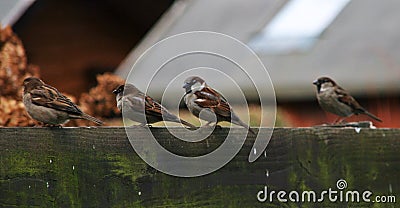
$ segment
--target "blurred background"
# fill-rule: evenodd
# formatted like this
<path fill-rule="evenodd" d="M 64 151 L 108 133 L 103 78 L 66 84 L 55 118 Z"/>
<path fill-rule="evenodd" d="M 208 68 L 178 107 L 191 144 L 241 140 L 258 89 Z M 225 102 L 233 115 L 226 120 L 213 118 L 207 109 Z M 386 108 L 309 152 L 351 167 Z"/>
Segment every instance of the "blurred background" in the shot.
<path fill-rule="evenodd" d="M 126 76 L 135 62 L 144 51 L 158 41 L 169 36 L 183 32 L 204 30 L 224 33 L 241 41 L 254 50 L 268 70 L 275 89 L 278 108 L 278 125 L 287 126 L 311 126 L 334 121 L 337 117 L 323 111 L 318 105 L 315 95 L 315 88 L 311 83 L 319 76 L 330 76 L 353 95 L 364 107 L 382 119 L 384 123 L 374 123 L 379 127 L 400 127 L 400 25 L 398 21 L 400 17 L 400 1 L 392 0 L 365 0 L 361 1 L 347 0 L 254 0 L 250 1 L 236 0 L 134 0 L 82 0 L 0 0 L 0 15 L 2 26 L 11 25 L 13 30 L 23 42 L 28 62 L 40 66 L 41 76 L 48 84 L 55 86 L 61 91 L 77 97 L 96 85 L 96 75 L 108 72 L 114 73 L 122 78 Z M 225 92 L 229 90 L 216 78 L 207 80 L 209 84 Z M 251 93 L 247 93 L 247 100 L 257 106 L 257 97 Z M 354 116 L 346 121 L 369 120 L 364 116 Z M 245 93 L 251 91 L 252 86 L 243 87 Z M 256 111 L 250 115 L 257 116 L 257 107 L 253 107 Z M 182 89 L 177 89 L 177 93 L 183 94 Z M 151 95 L 159 100 L 159 95 Z M 256 81 L 263 82 L 262 77 Z M 144 83 L 136 83 L 139 87 Z"/>

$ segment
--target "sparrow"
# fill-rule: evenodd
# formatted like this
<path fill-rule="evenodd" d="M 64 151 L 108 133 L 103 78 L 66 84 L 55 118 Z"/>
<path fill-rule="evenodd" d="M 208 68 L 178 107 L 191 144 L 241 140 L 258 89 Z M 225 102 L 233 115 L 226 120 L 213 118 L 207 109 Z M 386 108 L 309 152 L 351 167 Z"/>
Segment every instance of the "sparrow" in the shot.
<path fill-rule="evenodd" d="M 67 122 L 71 119 L 85 119 L 93 122 L 99 125 L 104 123 L 100 120 L 82 112 L 77 105 L 76 105 L 68 98 L 62 94 L 55 88 L 51 86 L 46 84 L 38 78 L 34 77 L 27 77 L 23 82 L 23 102 L 26 110 L 31 118 L 49 125 L 59 126 Z"/>
<path fill-rule="evenodd" d="M 255 135 L 255 132 L 236 115 L 231 107 L 224 97 L 215 90 L 207 85 L 205 81 L 201 78 L 197 76 L 193 76 L 187 78 L 184 82 L 183 88 L 185 89 L 184 101 L 187 107 L 191 113 L 195 116 L 199 118 L 200 112 L 202 112 L 202 119 L 209 122 L 204 125 L 208 126 L 215 121 L 215 115 L 217 120 L 216 124 L 223 121 L 227 121 L 237 125 L 239 125 L 249 130 L 253 134 Z"/>
<path fill-rule="evenodd" d="M 313 82 L 313 83 L 317 88 L 316 96 L 319 103 L 322 109 L 326 111 L 340 116 L 334 123 L 342 122 L 346 117 L 352 116 L 350 115 L 356 114 L 354 115 L 364 114 L 368 116 L 377 121 L 382 122 L 382 120 L 369 112 L 358 103 L 348 92 L 338 85 L 331 79 L 327 77 L 322 77 Z M 344 116 L 345 118 L 339 119 Z"/>
<path fill-rule="evenodd" d="M 158 122 L 163 121 L 168 121 L 177 123 L 181 123 L 191 128 L 197 128 L 188 122 L 181 119 L 171 113 L 163 106 L 150 97 L 146 95 L 133 85 L 131 84 L 125 84 L 117 87 L 113 92 L 116 96 L 117 106 L 120 111 L 124 113 L 128 119 L 138 122 L 143 126 L 147 124 L 148 125 Z M 144 111 L 145 117 L 143 114 Z"/>

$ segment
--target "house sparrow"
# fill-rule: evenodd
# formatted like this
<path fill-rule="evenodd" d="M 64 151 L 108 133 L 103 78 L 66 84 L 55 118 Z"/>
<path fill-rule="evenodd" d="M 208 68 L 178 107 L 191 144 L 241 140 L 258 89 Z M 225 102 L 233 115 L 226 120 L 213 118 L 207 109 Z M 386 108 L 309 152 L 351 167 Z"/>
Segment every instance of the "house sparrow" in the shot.
<path fill-rule="evenodd" d="M 234 113 L 232 108 L 222 95 L 207 85 L 205 81 L 201 78 L 196 76 L 192 76 L 187 78 L 184 82 L 183 88 L 185 89 L 185 93 L 184 100 L 187 107 L 192 114 L 199 118 L 200 112 L 202 112 L 202 119 L 203 119 L 209 122 L 205 125 L 208 125 L 215 121 L 215 115 L 216 117 L 216 123 L 223 121 L 227 121 L 237 125 L 243 126 L 255 135 L 255 133 L 248 125 L 241 121 L 239 117 Z"/>
<path fill-rule="evenodd" d="M 65 123 L 71 119 L 85 119 L 93 122 L 99 125 L 104 123 L 98 119 L 84 113 L 68 98 L 60 93 L 57 89 L 44 83 L 43 81 L 35 77 L 27 77 L 23 82 L 23 102 L 28 113 L 32 118 L 43 123 L 57 126 Z"/>
<path fill-rule="evenodd" d="M 340 119 L 340 117 L 348 117 L 354 114 L 356 115 L 360 114 L 364 114 L 382 123 L 382 120 L 370 113 L 361 106 L 349 93 L 339 86 L 331 79 L 327 77 L 321 77 L 312 83 L 317 86 L 317 98 L 320 105 L 324 110 L 337 115 L 340 116 L 338 120 L 335 121 L 335 123 L 341 122 L 345 119 Z"/>
<path fill-rule="evenodd" d="M 141 123 L 141 125 L 151 124 L 162 121 L 168 121 L 177 123 L 181 123 L 191 128 L 196 128 L 195 126 L 179 118 L 173 114 L 168 111 L 165 107 L 155 101 L 150 97 L 146 95 L 133 85 L 131 84 L 124 84 L 126 85 L 121 85 L 112 92 L 116 95 L 117 106 L 121 112 L 123 111 L 124 115 L 126 115 L 128 119 Z M 145 115 L 144 118 L 143 111 Z"/>

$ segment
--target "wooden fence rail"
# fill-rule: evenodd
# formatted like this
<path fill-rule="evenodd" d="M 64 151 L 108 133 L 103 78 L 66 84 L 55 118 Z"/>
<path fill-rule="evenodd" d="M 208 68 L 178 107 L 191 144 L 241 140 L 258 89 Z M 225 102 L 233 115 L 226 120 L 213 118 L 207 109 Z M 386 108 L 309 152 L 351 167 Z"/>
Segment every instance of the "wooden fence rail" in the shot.
<path fill-rule="evenodd" d="M 346 190 L 372 191 L 374 195 L 395 196 L 399 193 L 400 183 L 400 129 L 370 129 L 364 128 L 356 130 L 352 128 L 276 128 L 265 154 L 253 163 L 248 163 L 248 157 L 255 138 L 248 138 L 235 158 L 221 169 L 208 175 L 194 178 L 182 178 L 166 175 L 150 167 L 136 154 L 126 136 L 125 129 L 121 127 L 102 127 L 98 128 L 0 128 L 0 207 L 17 207 L 21 206 L 48 207 L 197 207 L 205 206 L 222 207 L 332 207 L 342 206 L 377 207 L 396 207 L 396 203 L 339 202 L 333 203 L 327 200 L 318 203 L 298 202 L 285 203 L 277 201 L 258 202 L 257 194 L 267 186 L 269 190 L 302 191 L 307 190 L 320 191 L 337 188 L 336 182 L 340 179 L 346 180 L 347 184 Z M 187 156 L 199 155 L 219 146 L 230 129 L 224 128 L 215 130 L 211 137 L 201 142 L 188 144 L 178 141 L 164 128 L 152 128 L 152 133 L 165 148 Z M 142 128 L 136 128 L 138 139 L 145 132 Z M 241 129 L 231 129 L 235 132 Z"/>

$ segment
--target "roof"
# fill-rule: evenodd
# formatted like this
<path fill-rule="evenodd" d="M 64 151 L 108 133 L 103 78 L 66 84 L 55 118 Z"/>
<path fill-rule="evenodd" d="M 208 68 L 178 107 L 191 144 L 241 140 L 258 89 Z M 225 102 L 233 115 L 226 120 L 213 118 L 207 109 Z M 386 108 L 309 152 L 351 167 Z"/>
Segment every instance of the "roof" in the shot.
<path fill-rule="evenodd" d="M 392 0 L 377 1 L 373 0 L 366 0 L 362 1 L 351 1 L 329 26 L 311 49 L 302 53 L 276 54 L 256 53 L 267 68 L 273 82 L 278 99 L 313 98 L 314 94 L 313 79 L 323 75 L 327 75 L 335 79 L 341 86 L 355 94 L 400 92 L 400 86 L 398 82 L 400 75 L 400 24 L 398 25 L 400 1 Z M 125 77 L 141 54 L 159 40 L 177 34 L 190 31 L 212 31 L 230 35 L 246 44 L 269 23 L 287 1 L 277 0 L 255 0 L 251 1 L 233 0 L 182 0 L 176 2 L 125 60 L 118 68 L 116 73 Z M 229 92 L 229 86 L 219 82 L 218 76 L 212 76 L 206 81 L 213 86 L 217 85 L 220 90 L 233 94 L 236 92 Z M 135 75 L 139 76 L 137 86 L 144 87 L 144 81 L 140 82 L 140 75 L 146 71 L 156 71 L 156 68 L 141 69 L 136 67 Z M 255 81 L 260 83 L 268 79 L 260 74 Z M 174 74 L 178 64 L 168 69 L 170 74 Z M 251 91 L 252 86 L 248 85 L 241 88 L 246 92 Z M 252 66 L 245 69 L 252 73 Z M 204 65 L 215 65 L 204 61 Z M 181 89 L 177 89 L 177 93 L 182 93 Z M 222 47 L 216 43 L 215 48 Z"/>
<path fill-rule="evenodd" d="M 6 25 L 13 25 L 16 21 L 35 0 L 3 0 L 1 1 L 0 2 L 0 15 L 1 25 L 5 26 Z"/>

